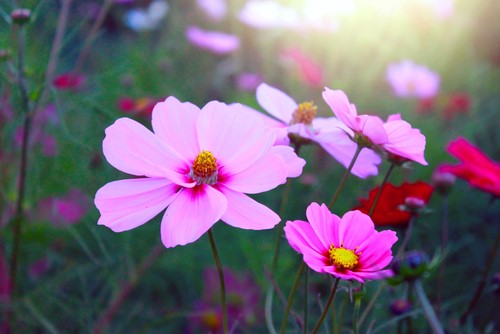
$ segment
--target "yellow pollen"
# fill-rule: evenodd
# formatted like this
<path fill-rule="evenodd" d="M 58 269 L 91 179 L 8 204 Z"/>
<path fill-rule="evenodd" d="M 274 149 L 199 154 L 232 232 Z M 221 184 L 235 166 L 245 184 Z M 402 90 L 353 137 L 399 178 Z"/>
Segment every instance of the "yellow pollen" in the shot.
<path fill-rule="evenodd" d="M 200 178 L 207 178 L 213 175 L 217 171 L 217 167 L 216 160 L 212 153 L 208 151 L 202 150 L 195 159 L 192 166 L 192 172 L 193 176 Z"/>
<path fill-rule="evenodd" d="M 297 109 L 293 112 L 291 124 L 296 124 L 300 123 L 308 125 L 310 125 L 316 115 L 317 110 L 317 106 L 314 105 L 313 102 L 303 102 L 298 105 Z"/>
<path fill-rule="evenodd" d="M 341 244 L 341 247 L 335 247 L 333 244 L 329 249 L 329 255 L 332 262 L 334 266 L 340 269 L 352 270 L 358 265 L 358 261 L 360 253 L 356 253 L 355 251 L 344 248 Z"/>

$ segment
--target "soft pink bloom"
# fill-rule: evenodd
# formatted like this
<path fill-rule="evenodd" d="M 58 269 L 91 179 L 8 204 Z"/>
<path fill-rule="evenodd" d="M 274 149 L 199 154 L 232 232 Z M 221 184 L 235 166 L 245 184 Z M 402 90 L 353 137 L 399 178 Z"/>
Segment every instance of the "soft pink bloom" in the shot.
<path fill-rule="evenodd" d="M 318 87 L 323 86 L 324 81 L 323 74 L 323 68 L 315 61 L 308 55 L 301 50 L 297 48 L 291 48 L 282 52 L 281 56 L 285 60 L 291 60 L 297 68 L 302 81 L 309 85 L 314 87 Z"/>
<path fill-rule="evenodd" d="M 396 96 L 404 98 L 411 97 L 415 97 L 421 99 L 426 99 L 434 97 L 439 93 L 440 83 L 440 76 L 426 67 L 421 65 L 416 64 L 409 60 L 404 60 L 399 63 L 394 63 L 389 65 L 386 72 L 386 79 Z"/>
<path fill-rule="evenodd" d="M 98 224 L 107 226 L 117 233 L 132 229 L 145 223 L 167 208 L 161 222 L 161 238 L 167 248 L 194 242 L 213 226 L 219 219 L 234 227 L 257 230 L 273 228 L 280 220 L 279 216 L 268 208 L 246 195 L 268 191 L 286 182 L 286 178 L 299 176 L 306 161 L 296 156 L 292 148 L 285 146 L 273 146 L 275 138 L 264 130 L 261 119 L 237 105 L 228 105 L 213 100 L 201 109 L 190 103 L 182 103 L 172 96 L 154 106 L 152 120 L 153 133 L 138 122 L 123 117 L 106 129 L 106 136 L 103 143 L 104 154 L 109 163 L 119 170 L 140 177 L 138 178 L 111 182 L 97 191 L 95 198 L 95 203 L 101 214 Z"/>
<path fill-rule="evenodd" d="M 450 173 L 469 182 L 472 186 L 492 194 L 500 198 L 500 163 L 492 160 L 483 152 L 464 138 L 459 138 L 450 143 L 447 148 L 448 152 L 461 161 L 459 165 L 452 165 L 446 164 L 438 167 L 439 172 Z"/>
<path fill-rule="evenodd" d="M 356 144 L 345 135 L 345 131 L 350 131 L 344 124 L 334 117 L 326 118 L 322 118 L 314 117 L 314 111 L 310 109 L 312 104 L 304 103 L 299 105 L 289 96 L 283 92 L 264 83 L 257 88 L 256 96 L 259 103 L 263 109 L 276 118 L 276 119 L 267 118 L 266 123 L 269 129 L 276 133 L 278 143 L 289 144 L 289 134 L 293 133 L 316 142 L 345 167 L 349 166 L 356 150 Z M 358 158 L 352 170 L 353 175 L 364 178 L 378 173 L 377 165 L 381 162 L 380 157 L 372 151 L 367 149 L 363 149 Z M 310 124 L 303 119 L 302 113 L 307 113 L 312 111 L 312 114 L 307 116 L 312 118 Z"/>
<path fill-rule="evenodd" d="M 226 0 L 197 0 L 197 4 L 199 8 L 203 10 L 208 17 L 215 21 L 220 21 L 226 16 L 227 12 L 227 5 Z"/>
<path fill-rule="evenodd" d="M 189 26 L 186 30 L 186 37 L 188 41 L 192 44 L 197 47 L 213 53 L 221 55 L 231 53 L 237 50 L 240 45 L 240 41 L 238 36 L 217 31 L 207 31 L 195 26 Z"/>
<path fill-rule="evenodd" d="M 74 91 L 77 90 L 82 87 L 86 80 L 84 76 L 80 74 L 76 73 L 69 72 L 60 75 L 54 78 L 52 83 L 56 89 L 63 90 L 70 90 Z"/>
<path fill-rule="evenodd" d="M 303 256 L 304 262 L 312 269 L 320 273 L 327 273 L 341 279 L 350 280 L 356 280 L 362 283 L 366 280 L 382 279 L 391 276 L 391 270 L 383 270 L 389 265 L 393 258 L 391 248 L 397 240 L 396 233 L 389 230 L 379 232 L 375 230 L 374 224 L 369 216 L 359 211 L 349 211 L 341 218 L 331 213 L 325 204 L 312 203 L 307 209 L 306 214 L 308 222 L 299 220 L 287 222 L 284 229 L 286 237 L 291 247 Z"/>
<path fill-rule="evenodd" d="M 257 73 L 246 72 L 239 74 L 236 78 L 236 84 L 238 88 L 239 89 L 243 91 L 254 91 L 258 86 L 260 84 L 264 81 L 261 75 Z"/>
<path fill-rule="evenodd" d="M 71 189 L 66 195 L 58 197 L 51 197 L 42 199 L 38 205 L 38 209 L 37 216 L 42 219 L 50 222 L 57 227 L 72 225 L 78 223 L 84 218 L 87 213 L 88 205 L 86 196 L 78 189 Z"/>
<path fill-rule="evenodd" d="M 399 114 L 390 115 L 385 123 L 378 116 L 364 115 L 358 115 L 355 105 L 351 104 L 346 94 L 340 90 L 332 90 L 326 87 L 323 96 L 324 100 L 330 107 L 339 120 L 345 124 L 348 128 L 345 135 L 357 141 L 359 136 L 363 142 L 369 141 L 369 146 L 378 147 L 389 154 L 389 159 L 399 160 L 400 157 L 404 160 L 412 160 L 427 166 L 424 156 L 426 141 L 425 136 L 417 129 L 412 128 L 410 124 L 402 119 Z"/>

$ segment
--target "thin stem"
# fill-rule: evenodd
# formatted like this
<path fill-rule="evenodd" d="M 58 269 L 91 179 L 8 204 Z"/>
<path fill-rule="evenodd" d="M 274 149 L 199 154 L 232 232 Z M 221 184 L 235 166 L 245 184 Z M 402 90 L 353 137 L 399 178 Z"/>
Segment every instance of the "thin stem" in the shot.
<path fill-rule="evenodd" d="M 384 187 L 389 177 L 393 170 L 396 165 L 393 163 L 392 162 L 389 168 L 389 169 L 384 177 L 379 189 L 373 202 L 368 215 L 371 217 L 375 209 L 379 199 L 382 193 Z"/>
<path fill-rule="evenodd" d="M 337 200 L 344 186 L 347 179 L 350 174 L 355 163 L 360 153 L 364 146 L 358 145 L 356 149 L 356 151 L 353 157 L 340 182 L 330 203 L 329 203 L 328 207 L 330 210 L 334 207 L 333 206 Z"/>
<path fill-rule="evenodd" d="M 482 274 L 481 280 L 480 281 L 471 300 L 470 301 L 466 310 L 460 317 L 460 323 L 464 324 L 466 320 L 468 315 L 471 313 L 475 306 L 478 302 L 486 286 L 488 276 L 493 266 L 494 261 L 497 255 L 499 244 L 500 246 L 500 233 L 498 233 L 491 251 L 488 258 L 485 269 Z"/>
<path fill-rule="evenodd" d="M 283 230 L 283 224 L 280 224 L 276 230 L 275 244 L 273 256 L 271 266 L 271 275 L 273 275 L 276 269 L 279 256 L 281 241 Z M 291 182 L 289 181 L 285 183 L 285 188 L 281 197 L 280 212 L 280 217 L 282 217 L 284 213 L 284 209 L 288 201 L 289 195 L 291 188 Z"/>
<path fill-rule="evenodd" d="M 29 139 L 31 128 L 31 117 L 29 109 L 29 102 L 26 84 L 24 75 L 25 43 L 25 32 L 24 25 L 19 25 L 18 38 L 18 80 L 21 99 L 21 106 L 24 119 L 20 164 L 19 169 L 19 177 L 17 185 L 17 198 L 15 206 L 15 211 L 13 228 L 14 240 L 10 266 L 11 284 L 12 291 L 15 290 L 18 256 L 20 251 L 22 227 L 22 223 L 24 218 L 24 202 L 26 183 L 28 159 Z"/>
<path fill-rule="evenodd" d="M 145 256 L 138 267 L 137 271 L 130 275 L 127 281 L 123 283 L 119 291 L 113 299 L 109 303 L 107 307 L 101 315 L 94 328 L 92 334 L 103 334 L 123 304 L 129 296 L 139 281 L 144 275 L 147 270 L 149 270 L 163 252 L 165 247 L 161 244 L 159 244 L 152 248 L 148 255 Z"/>
<path fill-rule="evenodd" d="M 283 317 L 282 324 L 280 330 L 280 334 L 283 334 L 285 331 L 289 313 L 290 313 L 291 308 L 297 287 L 298 287 L 300 279 L 302 273 L 306 267 L 305 262 L 302 261 L 301 265 L 297 273 L 295 278 L 294 283 L 288 297 L 288 301 L 286 307 Z"/>
<path fill-rule="evenodd" d="M 408 244 L 412 234 L 413 226 L 417 216 L 416 214 L 412 214 L 408 223 L 407 228 L 406 226 L 405 236 L 396 255 L 396 257 L 397 257 L 401 256 L 404 252 Z"/>
<path fill-rule="evenodd" d="M 79 72 L 82 66 L 88 55 L 91 46 L 97 34 L 99 28 L 100 28 L 104 21 L 113 2 L 113 0 L 105 0 L 102 6 L 97 18 L 94 23 L 84 43 L 83 49 L 80 53 L 75 66 L 75 72 Z"/>
<path fill-rule="evenodd" d="M 359 320 L 359 326 L 361 326 L 364 321 L 376 303 L 376 302 L 378 298 L 382 292 L 384 285 L 381 281 L 376 291 L 368 304 L 364 310 Z"/>
<path fill-rule="evenodd" d="M 303 317 L 304 321 L 303 334 L 307 334 L 308 326 L 308 312 L 309 308 L 308 307 L 308 300 L 309 290 L 308 288 L 309 268 L 305 268 L 304 288 L 304 313 Z"/>
<path fill-rule="evenodd" d="M 420 279 L 417 279 L 411 283 L 418 299 L 423 309 L 424 314 L 432 329 L 435 334 L 445 334 L 441 324 L 437 318 L 435 313 L 426 295 L 421 282 Z"/>
<path fill-rule="evenodd" d="M 353 315 L 353 330 L 354 334 L 358 334 L 358 326 L 359 324 L 358 319 L 361 303 L 361 298 L 356 298 L 355 301 L 355 303 Z"/>
<path fill-rule="evenodd" d="M 217 249 L 214 237 L 213 236 L 212 229 L 208 229 L 208 234 L 212 251 L 217 268 L 219 277 L 221 293 L 222 314 L 223 328 L 223 333 L 226 334 L 228 333 L 227 310 L 226 299 L 224 276 L 223 271 L 219 255 Z"/>
<path fill-rule="evenodd" d="M 448 197 L 445 193 L 442 199 L 442 213 L 443 215 L 441 227 L 441 255 L 443 255 L 447 246 L 448 234 L 449 209 Z M 436 309 L 436 313 L 439 315 L 441 312 L 442 295 L 442 291 L 445 269 L 445 263 L 444 258 L 440 263 L 438 271 L 437 283 Z"/>
<path fill-rule="evenodd" d="M 321 315 L 312 332 L 310 333 L 314 334 L 317 333 L 323 321 L 328 313 L 328 311 L 333 300 L 340 280 L 340 278 L 336 278 L 335 282 L 327 302 L 323 311 Z"/>

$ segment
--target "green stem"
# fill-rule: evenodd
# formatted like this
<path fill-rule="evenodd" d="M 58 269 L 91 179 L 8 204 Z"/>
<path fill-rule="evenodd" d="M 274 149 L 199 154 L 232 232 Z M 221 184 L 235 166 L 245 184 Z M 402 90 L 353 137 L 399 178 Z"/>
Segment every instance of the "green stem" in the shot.
<path fill-rule="evenodd" d="M 228 333 L 227 310 L 226 299 L 224 276 L 223 271 L 219 255 L 217 249 L 214 237 L 213 236 L 212 229 L 209 229 L 208 232 L 210 243 L 213 254 L 217 268 L 219 277 L 221 293 L 222 314 L 223 328 L 223 333 L 226 334 Z"/>
<path fill-rule="evenodd" d="M 304 321 L 303 334 L 307 334 L 308 326 L 308 294 L 308 284 L 309 272 L 309 268 L 305 268 L 304 291 L 304 313 L 303 317 Z"/>
<path fill-rule="evenodd" d="M 443 217 L 441 227 L 441 256 L 443 256 L 446 248 L 448 237 L 448 229 L 449 213 L 449 209 L 448 196 L 443 194 L 442 205 Z M 437 283 L 437 287 L 436 292 L 437 293 L 436 300 L 436 313 L 439 315 L 441 311 L 442 295 L 442 291 L 445 269 L 445 263 L 444 258 L 440 263 L 438 271 Z"/>
<path fill-rule="evenodd" d="M 358 319 L 361 303 L 361 298 L 356 298 L 355 301 L 355 303 L 353 315 L 353 330 L 354 334 L 358 334 Z"/>
<path fill-rule="evenodd" d="M 376 303 L 376 302 L 378 298 L 382 292 L 384 285 L 381 281 L 376 291 L 368 304 L 364 310 L 360 318 L 359 322 L 359 326 L 361 326 L 364 321 Z"/>
<path fill-rule="evenodd" d="M 389 168 L 389 169 L 384 177 L 379 189 L 373 202 L 368 215 L 371 217 L 375 209 L 379 199 L 382 193 L 384 187 L 389 177 L 393 170 L 396 165 L 393 163 L 392 162 Z"/>
<path fill-rule="evenodd" d="M 295 278 L 294 283 L 291 290 L 289 294 L 288 300 L 283 318 L 282 324 L 280 330 L 280 334 L 283 334 L 285 331 L 286 325 L 293 301 L 297 287 L 298 287 L 301 275 L 305 268 L 305 262 L 302 261 L 301 265 L 299 269 Z"/>
<path fill-rule="evenodd" d="M 355 153 L 353 157 L 340 182 L 332 199 L 328 206 L 329 209 L 331 210 L 342 190 L 348 177 L 349 176 L 356 161 L 360 153 L 364 146 L 358 145 Z"/>
<path fill-rule="evenodd" d="M 417 216 L 416 214 L 412 214 L 408 223 L 407 228 L 406 226 L 405 236 L 397 253 L 396 256 L 397 257 L 401 256 L 404 252 L 410 240 L 413 228 L 414 222 L 415 221 Z"/>
<path fill-rule="evenodd" d="M 323 321 L 328 313 L 328 311 L 333 300 L 340 280 L 340 278 L 336 278 L 335 282 L 327 302 L 323 311 L 321 315 L 312 332 L 310 333 L 314 334 L 317 333 Z"/>
<path fill-rule="evenodd" d="M 420 279 L 417 279 L 411 283 L 418 299 L 423 309 L 424 314 L 432 329 L 435 334 L 445 334 L 441 324 L 437 318 L 435 313 L 426 295 L 421 282 Z"/>

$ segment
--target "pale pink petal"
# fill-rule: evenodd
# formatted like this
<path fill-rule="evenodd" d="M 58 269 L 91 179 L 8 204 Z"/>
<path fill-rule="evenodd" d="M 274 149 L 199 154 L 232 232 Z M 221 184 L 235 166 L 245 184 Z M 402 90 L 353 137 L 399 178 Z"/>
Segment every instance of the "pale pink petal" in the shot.
<path fill-rule="evenodd" d="M 384 128 L 384 123 L 378 116 L 361 115 L 357 117 L 361 120 L 361 133 L 370 139 L 374 144 L 379 145 L 384 144 L 388 142 L 388 138 Z"/>
<path fill-rule="evenodd" d="M 341 270 L 343 271 L 338 270 L 335 266 L 325 266 L 322 271 L 323 272 L 328 273 L 334 275 L 334 276 L 344 280 L 352 280 L 352 279 L 356 280 L 361 283 L 364 283 L 364 280 L 361 274 L 358 272 L 347 270 Z"/>
<path fill-rule="evenodd" d="M 216 101 L 212 101 L 202 108 L 197 125 L 199 145 L 202 150 L 207 150 L 211 152 L 217 160 L 218 165 L 227 168 L 227 173 L 239 173 L 254 163 L 261 155 L 267 151 L 275 141 L 275 137 L 265 131 L 261 119 L 255 115 L 244 111 L 237 105 L 228 105 Z"/>
<path fill-rule="evenodd" d="M 187 244 L 196 241 L 216 223 L 227 210 L 227 201 L 224 195 L 219 191 L 209 186 L 203 184 L 192 188 L 183 190 L 167 209 L 161 224 L 161 238 L 164 245 L 168 248 Z"/>
<path fill-rule="evenodd" d="M 142 178 L 138 179 L 122 180 L 108 183 L 97 191 L 95 198 L 95 204 L 101 215 L 98 224 L 107 226 L 116 232 L 120 232 L 132 229 L 141 225 L 150 220 L 167 207 L 177 194 L 180 187 L 165 179 Z"/>
<path fill-rule="evenodd" d="M 225 169 L 219 171 L 219 182 L 225 186 L 235 191 L 252 194 L 264 192 L 276 188 L 277 186 L 286 182 L 286 178 L 288 174 L 288 169 L 283 158 L 279 155 L 269 152 L 256 161 L 247 168 L 240 172 L 235 174 L 230 172 L 226 173 Z"/>
<path fill-rule="evenodd" d="M 126 173 L 139 176 L 158 177 L 165 177 L 176 183 L 190 188 L 194 185 L 186 176 L 189 171 L 189 166 L 182 157 L 174 150 L 164 143 L 154 134 L 138 122 L 127 118 L 120 118 L 113 124 L 106 129 L 106 136 L 103 142 L 103 152 L 108 162 L 116 168 Z"/>
<path fill-rule="evenodd" d="M 219 190 L 224 194 L 227 200 L 227 209 L 221 219 L 226 223 L 234 227 L 251 230 L 260 230 L 272 228 L 281 221 L 280 217 L 270 209 L 246 195 L 232 190 L 223 186 L 218 186 Z"/>
<path fill-rule="evenodd" d="M 360 261 L 362 265 L 361 270 L 380 270 L 387 266 L 392 261 L 392 253 L 391 249 L 398 239 L 394 231 L 387 230 L 375 233 L 363 243 L 359 245 L 358 251 L 361 252 Z"/>
<path fill-rule="evenodd" d="M 328 105 L 340 121 L 344 123 L 348 127 L 354 131 L 357 132 L 361 131 L 360 126 L 356 120 L 357 112 L 355 107 L 350 102 L 347 96 L 343 91 L 339 90 L 333 90 L 325 87 L 325 89 L 322 94 L 324 100 Z"/>
<path fill-rule="evenodd" d="M 275 146 L 271 147 L 270 152 L 274 154 L 278 155 L 284 160 L 287 171 L 287 177 L 297 177 L 301 175 L 306 162 L 305 160 L 297 156 L 292 147 L 280 145 Z"/>
<path fill-rule="evenodd" d="M 296 110 L 298 106 L 296 102 L 289 96 L 276 88 L 263 83 L 257 87 L 256 93 L 256 97 L 258 102 L 262 108 L 273 116 L 287 124 L 289 124 L 292 119 L 292 113 Z"/>
<path fill-rule="evenodd" d="M 284 228 L 285 235 L 290 245 L 294 250 L 303 255 L 304 262 L 312 269 L 318 272 L 322 272 L 327 260 L 323 254 L 328 251 L 321 242 L 309 223 L 302 221 L 288 221 Z"/>
<path fill-rule="evenodd" d="M 201 110 L 196 106 L 187 102 L 182 103 L 174 97 L 168 97 L 164 102 L 160 102 L 155 105 L 152 115 L 152 126 L 155 134 L 178 152 L 182 152 L 183 156 L 193 160 L 200 152 L 198 144 L 196 129 L 196 120 Z"/>
<path fill-rule="evenodd" d="M 401 120 L 394 120 L 383 124 L 388 137 L 388 143 L 382 146 L 391 153 L 420 163 L 424 165 L 428 164 L 424 158 L 424 154 L 426 142 L 425 136 L 417 129 L 413 129 L 408 122 Z"/>
<path fill-rule="evenodd" d="M 331 213 L 327 206 L 323 203 L 321 206 L 317 203 L 313 202 L 308 207 L 306 211 L 306 215 L 309 222 L 314 232 L 321 241 L 325 249 L 327 249 L 334 244 L 338 245 L 339 236 L 338 235 L 338 227 L 340 223 L 341 219 L 337 216 Z"/>
<path fill-rule="evenodd" d="M 221 55 L 230 53 L 236 51 L 240 46 L 240 41 L 238 36 L 218 31 L 207 31 L 195 26 L 189 26 L 186 30 L 185 34 L 188 41 L 192 44 L 200 48 L 213 53 Z"/>

